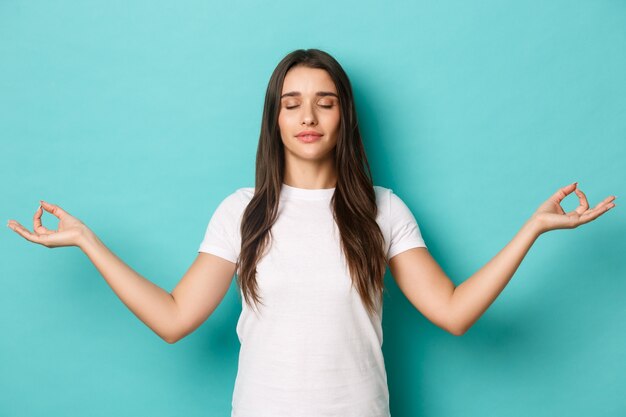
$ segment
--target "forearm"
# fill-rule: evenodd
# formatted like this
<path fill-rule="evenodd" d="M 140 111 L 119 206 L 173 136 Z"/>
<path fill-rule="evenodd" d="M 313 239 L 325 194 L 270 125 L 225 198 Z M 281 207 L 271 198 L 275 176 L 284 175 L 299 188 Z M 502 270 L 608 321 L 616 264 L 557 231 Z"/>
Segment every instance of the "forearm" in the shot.
<path fill-rule="evenodd" d="M 538 225 L 530 218 L 510 242 L 492 259 L 463 283 L 456 287 L 451 298 L 451 318 L 452 326 L 458 334 L 463 334 L 474 324 L 493 302 L 508 283 L 533 244 L 540 234 Z"/>
<path fill-rule="evenodd" d="M 140 275 L 128 266 L 103 244 L 95 234 L 87 229 L 81 237 L 79 247 L 89 258 L 121 301 L 144 323 L 163 339 L 169 342 L 176 339 L 177 325 L 176 327 L 177 307 L 171 294 Z"/>

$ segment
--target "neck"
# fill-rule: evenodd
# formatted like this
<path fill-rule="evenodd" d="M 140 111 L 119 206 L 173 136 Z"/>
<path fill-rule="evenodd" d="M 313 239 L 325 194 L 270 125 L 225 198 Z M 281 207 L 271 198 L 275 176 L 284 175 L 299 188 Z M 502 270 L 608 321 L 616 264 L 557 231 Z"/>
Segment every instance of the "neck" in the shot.
<path fill-rule="evenodd" d="M 308 161 L 300 160 L 296 162 L 286 157 L 285 172 L 283 182 L 292 187 L 307 189 L 324 189 L 335 188 L 337 183 L 337 177 L 333 159 L 327 159 L 323 161 Z"/>

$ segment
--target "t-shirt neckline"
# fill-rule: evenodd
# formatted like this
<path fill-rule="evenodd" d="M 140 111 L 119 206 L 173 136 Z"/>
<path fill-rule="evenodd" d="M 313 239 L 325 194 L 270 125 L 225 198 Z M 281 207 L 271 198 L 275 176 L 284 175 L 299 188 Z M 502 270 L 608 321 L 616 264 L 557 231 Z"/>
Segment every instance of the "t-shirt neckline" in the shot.
<path fill-rule="evenodd" d="M 336 187 L 325 189 L 307 189 L 290 186 L 282 182 L 281 191 L 281 198 L 293 199 L 318 200 L 329 199 L 332 197 L 335 191 Z"/>

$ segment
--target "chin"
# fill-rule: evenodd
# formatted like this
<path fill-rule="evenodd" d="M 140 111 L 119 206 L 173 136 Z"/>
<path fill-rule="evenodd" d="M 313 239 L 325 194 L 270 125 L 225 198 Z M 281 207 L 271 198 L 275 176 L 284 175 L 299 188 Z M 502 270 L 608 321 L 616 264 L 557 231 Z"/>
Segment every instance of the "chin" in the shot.
<path fill-rule="evenodd" d="M 318 148 L 316 149 L 308 149 L 286 150 L 292 157 L 303 160 L 307 160 L 311 161 L 318 160 L 323 160 L 332 157 L 334 148 L 326 149 L 322 149 Z"/>

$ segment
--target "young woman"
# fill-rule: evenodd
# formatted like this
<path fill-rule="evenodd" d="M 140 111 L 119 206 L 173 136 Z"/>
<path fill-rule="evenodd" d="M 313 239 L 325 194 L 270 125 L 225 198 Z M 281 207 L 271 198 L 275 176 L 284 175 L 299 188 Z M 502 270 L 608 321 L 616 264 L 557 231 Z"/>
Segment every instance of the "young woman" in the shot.
<path fill-rule="evenodd" d="M 163 339 L 172 344 L 191 333 L 210 316 L 223 298 L 235 273 L 243 302 L 236 330 L 241 343 L 238 371 L 232 403 L 232 415 L 237 417 L 286 416 L 389 417 L 387 379 L 381 348 L 383 278 L 387 265 L 402 292 L 424 316 L 453 335 L 463 335 L 500 294 L 539 235 L 552 229 L 574 228 L 595 219 L 616 205 L 612 195 L 590 210 L 585 194 L 574 183 L 561 188 L 538 208 L 517 234 L 493 259 L 457 288 L 428 252 L 416 221 L 404 202 L 389 189 L 374 185 L 361 139 L 350 82 L 338 62 L 322 50 L 310 49 L 291 52 L 277 66 L 270 79 L 266 95 L 256 163 L 255 188 L 239 188 L 220 203 L 209 222 L 197 258 L 170 294 L 147 280 L 114 255 L 87 226 L 57 205 L 42 201 L 34 216 L 34 233 L 12 220 L 7 225 L 29 241 L 49 247 L 78 246 L 83 250 L 127 307 Z M 560 206 L 561 200 L 574 191 L 579 198 L 579 208 L 566 214 Z M 44 209 L 59 218 L 58 230 L 47 230 L 40 221 Z"/>

